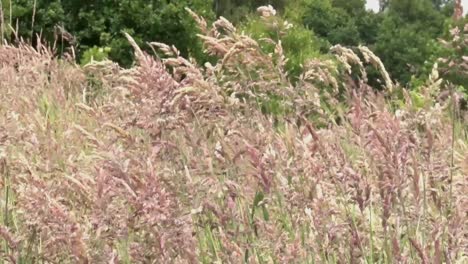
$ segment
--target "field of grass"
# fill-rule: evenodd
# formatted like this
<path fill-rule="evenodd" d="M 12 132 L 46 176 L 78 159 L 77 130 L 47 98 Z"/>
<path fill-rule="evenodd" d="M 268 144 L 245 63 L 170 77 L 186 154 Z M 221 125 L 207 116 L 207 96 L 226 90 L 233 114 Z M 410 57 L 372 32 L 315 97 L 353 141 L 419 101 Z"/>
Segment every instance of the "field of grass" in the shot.
<path fill-rule="evenodd" d="M 468 263 L 468 127 L 455 97 L 444 101 L 437 100 L 439 92 L 454 89 L 438 76 L 437 67 L 419 91 L 407 91 L 391 80 L 380 61 L 365 47 L 359 47 L 359 54 L 338 45 L 332 49 L 335 59 L 309 62 L 298 80 L 291 82 L 283 68 L 286 62 L 279 42 L 273 54 L 265 54 L 256 41 L 240 33 L 226 20 L 220 19 L 210 27 L 200 18 L 192 14 L 200 25 L 207 52 L 219 58 L 216 63 L 200 66 L 179 56 L 176 49 L 160 43 L 150 44 L 167 55 L 162 61 L 145 53 L 128 37 L 135 50 L 137 65 L 125 70 L 110 61 L 95 62 L 81 68 L 70 60 L 53 58 L 52 52 L 42 45 L 34 49 L 26 44 L 0 46 L 0 238 L 0 254 L 4 263 Z M 383 87 L 368 87 L 364 68 L 371 63 L 382 75 Z"/>

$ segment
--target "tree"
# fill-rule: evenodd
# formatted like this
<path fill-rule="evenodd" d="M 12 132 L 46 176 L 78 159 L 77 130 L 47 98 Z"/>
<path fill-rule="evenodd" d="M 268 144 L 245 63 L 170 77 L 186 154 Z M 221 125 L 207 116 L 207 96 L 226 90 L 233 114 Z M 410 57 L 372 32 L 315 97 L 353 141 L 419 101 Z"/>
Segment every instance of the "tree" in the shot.
<path fill-rule="evenodd" d="M 287 60 L 286 69 L 290 77 L 294 80 L 302 73 L 304 64 L 309 60 L 321 56 L 320 52 L 320 48 L 325 45 L 322 40 L 315 36 L 314 33 L 300 25 L 291 24 L 284 19 L 278 16 L 269 17 L 268 19 L 262 18 L 258 16 L 249 16 L 245 22 L 241 25 L 241 29 L 250 35 L 261 44 L 261 48 L 267 53 L 273 53 L 276 46 L 269 42 L 261 41 L 265 38 L 273 40 L 277 43 L 281 41 L 282 47 Z"/>
<path fill-rule="evenodd" d="M 442 13 L 437 11 L 431 0 L 391 0 L 388 11 L 379 29 L 375 50 L 377 54 L 383 61 L 393 78 L 400 80 L 400 82 L 405 83 L 409 81 L 412 75 L 419 75 L 424 72 L 425 68 L 430 68 L 434 62 L 439 45 L 435 39 L 443 33 L 445 17 Z"/>
<path fill-rule="evenodd" d="M 441 10 L 444 6 L 448 5 L 453 4 L 453 0 L 431 0 L 434 5 L 437 8 L 435 9 Z M 391 1 L 392 0 L 379 0 L 379 11 L 381 12 L 385 10 L 389 5 Z"/>
<path fill-rule="evenodd" d="M 111 48 L 110 57 L 128 66 L 132 61 L 132 52 L 127 40 L 123 36 L 122 31 L 128 32 L 140 44 L 150 41 L 156 41 L 174 45 L 186 56 L 190 53 L 198 58 L 201 53 L 201 47 L 196 36 L 197 31 L 194 22 L 183 8 L 188 7 L 205 16 L 211 17 L 210 4 L 202 0 L 191 1 L 187 0 L 169 2 L 161 0 L 144 1 L 140 0 L 105 0 L 95 1 L 85 0 L 87 4 L 83 4 L 83 0 L 70 0 L 62 2 L 69 18 L 67 25 L 69 29 L 77 35 L 82 51 L 95 46 L 107 46 Z"/>
<path fill-rule="evenodd" d="M 453 6 L 454 0 L 431 0 L 437 10 L 441 10 L 443 7 L 448 5 Z"/>
<path fill-rule="evenodd" d="M 286 0 L 213 0 L 213 9 L 217 17 L 222 16 L 226 18 L 233 23 L 237 24 L 244 20 L 249 14 L 255 11 L 258 7 L 266 5 L 271 5 L 277 10 L 282 11 L 284 8 L 287 2 Z"/>
<path fill-rule="evenodd" d="M 186 56 L 190 54 L 199 58 L 203 58 L 201 45 L 196 35 L 197 31 L 193 20 L 183 8 L 188 7 L 208 18 L 214 18 L 211 9 L 211 3 L 203 0 L 182 0 L 176 1 L 154 0 L 69 0 L 65 1 L 57 0 L 26 0 L 8 1 L 2 0 L 4 10 L 9 10 L 9 3 L 12 3 L 12 15 L 5 20 L 18 21 L 19 35 L 29 39 L 37 33 L 42 33 L 42 38 L 52 44 L 57 37 L 56 25 L 71 33 L 79 44 L 76 48 L 79 54 L 96 46 L 110 48 L 110 58 L 127 66 L 131 64 L 133 54 L 127 41 L 121 32 L 126 31 L 134 37 L 139 44 L 143 44 L 148 41 L 159 41 L 174 45 Z"/>
<path fill-rule="evenodd" d="M 40 34 L 45 39 L 53 39 L 55 34 L 54 27 L 62 21 L 65 15 L 65 13 L 61 5 L 60 1 L 56 0 L 46 1 L 48 0 L 22 0 L 12 1 L 2 0 L 2 4 L 4 16 L 4 23 L 10 26 L 2 25 L 9 36 L 5 36 L 11 41 L 15 41 L 14 32 L 8 29 L 18 29 L 18 34 L 25 39 L 31 41 L 33 45 L 37 42 L 37 35 Z"/>
<path fill-rule="evenodd" d="M 382 12 L 387 8 L 390 0 L 379 0 L 379 11 Z"/>
<path fill-rule="evenodd" d="M 365 6 L 365 0 L 307 0 L 303 20 L 304 25 L 315 32 L 319 36 L 325 39 L 332 44 L 340 44 L 350 46 L 354 46 L 360 44 L 371 44 L 375 41 L 377 33 L 376 26 L 379 22 L 379 16 L 371 12 L 366 11 Z"/>
<path fill-rule="evenodd" d="M 365 12 L 365 7 L 366 1 L 364 0 L 332 0 L 332 5 L 337 8 L 340 8 L 344 10 L 349 14 L 353 14 L 353 13 L 357 15 L 362 13 Z"/>

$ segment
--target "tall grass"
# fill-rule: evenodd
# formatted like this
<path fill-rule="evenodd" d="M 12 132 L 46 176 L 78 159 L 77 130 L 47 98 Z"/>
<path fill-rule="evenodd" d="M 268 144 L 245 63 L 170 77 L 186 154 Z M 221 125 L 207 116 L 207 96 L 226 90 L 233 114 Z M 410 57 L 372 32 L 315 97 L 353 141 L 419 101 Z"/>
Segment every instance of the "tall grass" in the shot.
<path fill-rule="evenodd" d="M 4 241 L 1 252 L 4 262 L 21 263 L 463 263 L 467 261 L 467 211 L 468 137 L 466 123 L 450 114 L 451 101 L 438 101 L 437 96 L 448 86 L 436 69 L 416 97 L 393 83 L 378 59 L 368 49 L 361 47 L 358 52 L 338 46 L 331 49 L 339 61 L 309 61 L 298 81 L 291 83 L 283 67 L 287 61 L 279 41 L 273 54 L 264 54 L 256 41 L 240 32 L 223 17 L 209 27 L 203 18 L 191 13 L 199 24 L 207 52 L 220 58 L 215 65 L 207 64 L 202 67 L 180 56 L 177 49 L 160 43 L 149 43 L 153 48 L 165 53 L 167 59 L 159 60 L 143 52 L 128 34 L 138 62 L 132 69 L 124 69 L 109 61 L 92 63 L 82 68 L 69 61 L 52 59 L 52 51 L 43 46 L 34 49 L 25 44 L 0 46 L 0 153 L 3 223 L 0 234 Z M 361 79 L 351 78 L 353 68 L 363 69 L 369 61 L 382 73 L 383 91 L 379 92 L 365 83 L 365 71 L 359 71 Z M 261 8 L 262 16 L 275 15 L 271 8 Z"/>

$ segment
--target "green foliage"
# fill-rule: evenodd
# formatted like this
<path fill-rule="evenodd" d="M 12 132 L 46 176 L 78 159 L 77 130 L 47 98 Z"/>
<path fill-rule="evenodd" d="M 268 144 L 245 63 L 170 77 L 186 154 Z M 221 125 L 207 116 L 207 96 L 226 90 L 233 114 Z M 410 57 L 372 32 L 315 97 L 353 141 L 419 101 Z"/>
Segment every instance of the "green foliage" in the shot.
<path fill-rule="evenodd" d="M 411 1 L 403 0 L 395 0 L 390 2 L 389 10 L 380 26 L 375 50 L 377 54 L 384 62 L 393 78 L 397 78 L 401 83 L 406 83 L 410 80 L 412 75 L 419 75 L 428 71 L 428 67 L 432 67 L 439 49 L 439 45 L 436 40 L 442 33 L 445 19 L 444 15 L 436 10 L 430 0 L 415 0 Z"/>
<path fill-rule="evenodd" d="M 7 25 L 11 25 L 11 28 L 18 29 L 20 35 L 27 39 L 31 39 L 34 43 L 36 40 L 36 35 L 40 35 L 44 38 L 52 40 L 55 35 L 54 27 L 62 23 L 66 13 L 61 4 L 61 1 L 55 0 L 19 0 L 15 1 L 7 0 L 2 0 L 2 4 L 5 24 L 4 27 L 7 39 L 13 40 L 13 33 Z"/>
<path fill-rule="evenodd" d="M 465 59 L 468 53 L 468 41 L 467 37 L 468 31 L 468 16 L 457 22 L 448 23 L 445 28 L 443 46 L 440 53 L 441 61 L 442 75 L 444 79 L 448 80 L 453 84 L 468 88 L 468 63 Z M 464 93 L 468 95 L 466 88 Z"/>
<path fill-rule="evenodd" d="M 344 10 L 349 14 L 354 13 L 361 13 L 365 11 L 365 7 L 366 1 L 364 0 L 332 0 L 332 3 L 334 7 L 340 8 Z"/>
<path fill-rule="evenodd" d="M 111 47 L 105 47 L 103 48 L 94 46 L 84 52 L 82 57 L 79 63 L 83 66 L 91 62 L 92 61 L 102 61 L 108 58 L 111 51 Z"/>
<path fill-rule="evenodd" d="M 445 21 L 452 15 L 452 1 L 426 0 L 395 0 L 387 2 L 385 12 L 376 14 L 365 10 L 365 1 L 361 0 L 346 1 L 342 0 L 302 0 L 302 6 L 307 6 L 302 13 L 304 25 L 314 31 L 316 35 L 327 40 L 331 44 L 339 44 L 347 46 L 365 45 L 370 47 L 382 60 L 393 78 L 404 84 L 408 83 L 413 75 L 418 76 L 427 76 L 437 58 L 446 53 L 436 39 L 442 35 Z"/>
<path fill-rule="evenodd" d="M 382 12 L 376 14 L 365 9 L 366 0 L 183 0 L 176 1 L 156 0 L 18 0 L 14 1 L 2 0 L 2 10 L 4 15 L 3 38 L 13 41 L 14 35 L 10 28 L 17 28 L 20 36 L 35 45 L 38 36 L 55 46 L 61 55 L 70 45 L 74 47 L 81 65 L 88 63 L 91 59 L 98 60 L 106 58 L 119 62 L 122 66 L 130 66 L 133 62 L 132 48 L 122 33 L 128 32 L 142 48 L 151 51 L 146 42 L 155 41 L 177 46 L 184 57 L 191 56 L 201 63 L 210 59 L 202 52 L 203 48 L 197 36 L 198 31 L 194 21 L 185 10 L 187 6 L 210 22 L 217 16 L 223 16 L 253 36 L 258 40 L 265 37 L 281 41 L 288 61 L 286 67 L 291 77 L 296 78 L 301 73 L 304 62 L 311 58 L 316 58 L 327 52 L 330 46 L 336 44 L 347 46 L 365 45 L 371 48 L 382 60 L 393 78 L 403 84 L 408 84 L 412 77 L 424 79 L 429 73 L 434 62 L 440 57 L 451 58 L 467 54 L 465 50 L 442 47 L 437 39 L 443 36 L 447 38 L 448 26 L 453 10 L 453 0 L 401 0 L 383 1 Z M 272 5 L 280 14 L 270 21 L 265 21 L 251 15 L 261 5 Z M 455 74 L 445 76 L 458 85 L 466 81 Z M 265 52 L 272 52 L 275 46 L 270 43 L 261 43 Z M 371 83 L 375 82 L 371 72 L 368 77 Z M 107 51 L 100 51 L 98 47 L 109 47 Z M 288 21 L 295 25 L 288 29 Z M 276 22 L 276 28 L 271 26 Z"/>
<path fill-rule="evenodd" d="M 318 38 L 310 31 L 300 25 L 295 25 L 277 16 L 268 18 L 259 18 L 255 16 L 247 18 L 247 22 L 242 25 L 242 30 L 249 34 L 255 39 L 260 41 L 262 49 L 267 53 L 271 53 L 275 50 L 275 45 L 269 42 L 261 41 L 263 39 L 267 38 L 277 42 L 281 41 L 285 56 L 288 60 L 286 64 L 286 69 L 292 79 L 297 78 L 302 71 L 303 66 L 306 61 L 320 56 L 320 49 L 326 46 L 326 43 L 322 40 Z"/>
<path fill-rule="evenodd" d="M 110 53 L 111 58 L 118 61 L 124 65 L 130 65 L 132 61 L 132 52 L 127 40 L 123 36 L 122 31 L 129 33 L 140 45 L 149 41 L 156 41 L 174 45 L 186 56 L 191 54 L 199 58 L 201 47 L 196 36 L 194 22 L 187 14 L 183 7 L 188 7 L 205 16 L 210 17 L 209 6 L 203 1 L 184 1 L 170 2 L 157 0 L 148 2 L 149 1 L 122 0 L 117 2 L 108 0 L 91 3 L 83 5 L 81 1 L 67 1 L 64 5 L 72 18 L 69 26 L 78 37 L 82 50 L 94 46 L 108 46 L 112 49 Z M 84 26 L 87 24 L 92 25 L 91 27 Z"/>
<path fill-rule="evenodd" d="M 198 59 L 204 59 L 201 49 L 201 45 L 196 36 L 197 32 L 193 19 L 188 15 L 184 8 L 188 7 L 207 18 L 213 18 L 210 2 L 200 0 L 190 0 L 174 1 L 154 0 L 150 1 L 136 0 L 102 0 L 98 1 L 86 0 L 75 0 L 59 1 L 37 0 L 35 9 L 33 0 L 19 0 L 12 3 L 12 12 L 11 17 L 7 11 L 6 21 L 19 21 L 18 28 L 21 35 L 29 39 L 35 33 L 41 32 L 44 39 L 50 42 L 60 39 L 54 27 L 60 25 L 73 35 L 79 44 L 77 50 L 79 55 L 84 55 L 84 52 L 96 46 L 101 47 L 111 47 L 109 57 L 125 66 L 129 66 L 133 62 L 131 48 L 121 31 L 129 32 L 140 45 L 150 41 L 157 41 L 177 46 L 183 55 L 191 55 Z M 3 10 L 9 10 L 9 1 L 3 0 Z"/>
<path fill-rule="evenodd" d="M 361 0 L 346 1 L 340 0 L 307 0 L 303 2 L 306 7 L 303 17 L 303 24 L 312 30 L 319 36 L 325 39 L 332 44 L 352 45 L 365 44 L 372 44 L 375 40 L 377 32 L 376 26 L 379 21 L 379 16 L 371 12 L 365 11 L 365 2 Z"/>
<path fill-rule="evenodd" d="M 258 7 L 266 5 L 272 5 L 275 9 L 279 10 L 283 10 L 286 5 L 288 1 L 284 0 L 213 0 L 213 9 L 217 17 L 222 16 L 226 18 L 230 21 L 236 24 L 243 21 L 246 16 L 255 11 Z"/>

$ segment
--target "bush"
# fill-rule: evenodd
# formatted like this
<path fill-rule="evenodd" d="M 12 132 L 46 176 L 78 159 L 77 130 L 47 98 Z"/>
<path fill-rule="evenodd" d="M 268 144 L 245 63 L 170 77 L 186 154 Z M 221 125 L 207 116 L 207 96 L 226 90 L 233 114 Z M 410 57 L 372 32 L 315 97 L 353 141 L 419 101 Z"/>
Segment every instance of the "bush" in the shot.
<path fill-rule="evenodd" d="M 149 2 L 144 0 L 123 0 L 119 1 L 109 0 L 98 1 L 80 0 L 54 1 L 41 0 L 31 1 L 27 0 L 15 1 L 3 1 L 3 10 L 9 10 L 11 2 L 13 13 L 5 12 L 5 21 L 19 22 L 18 33 L 27 39 L 35 38 L 35 34 L 41 33 L 42 41 L 53 43 L 57 40 L 60 45 L 69 46 L 74 44 L 77 52 L 80 57 L 88 50 L 94 47 L 111 47 L 109 57 L 125 66 L 130 66 L 133 61 L 131 49 L 122 32 L 126 32 L 132 34 L 140 45 L 150 41 L 159 41 L 176 45 L 185 56 L 191 55 L 203 61 L 204 59 L 200 43 L 196 37 L 197 31 L 194 23 L 186 14 L 184 8 L 189 7 L 209 18 L 214 18 L 209 1 L 202 0 L 190 1 L 186 0 L 169 2 L 162 0 L 157 0 Z M 63 32 L 57 32 L 56 26 L 60 26 L 73 37 L 73 41 L 67 40 L 62 43 Z M 34 29 L 30 28 L 34 20 Z M 15 29 L 15 24 L 11 25 Z"/>
<path fill-rule="evenodd" d="M 83 66 L 93 61 L 102 61 L 109 58 L 109 53 L 113 50 L 109 47 L 98 47 L 94 46 L 94 47 L 87 50 L 83 53 L 80 63 Z"/>
<path fill-rule="evenodd" d="M 316 37 L 313 32 L 308 30 L 299 24 L 293 24 L 285 20 L 278 16 L 274 16 L 266 18 L 260 18 L 257 16 L 250 16 L 245 23 L 241 24 L 241 29 L 261 43 L 261 47 L 265 53 L 273 53 L 275 47 L 275 43 L 281 42 L 283 50 L 287 60 L 286 65 L 286 70 L 292 79 L 297 79 L 304 69 L 304 64 L 309 60 L 320 57 L 322 56 L 319 50 L 323 50 L 328 45 L 321 39 Z M 261 41 L 269 38 L 275 42 Z"/>

